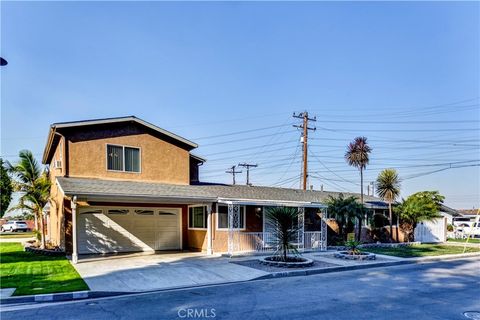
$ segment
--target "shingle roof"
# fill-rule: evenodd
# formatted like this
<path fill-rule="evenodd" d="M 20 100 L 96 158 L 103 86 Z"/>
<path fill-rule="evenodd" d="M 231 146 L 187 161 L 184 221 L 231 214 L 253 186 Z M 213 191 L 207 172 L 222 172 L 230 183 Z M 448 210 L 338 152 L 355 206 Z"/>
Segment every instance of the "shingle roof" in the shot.
<path fill-rule="evenodd" d="M 58 177 L 57 179 L 62 189 L 66 195 L 74 195 L 88 197 L 116 197 L 133 198 L 186 199 L 208 201 L 216 201 L 220 199 L 226 200 L 294 202 L 324 203 L 328 196 L 338 196 L 339 192 L 317 191 L 305 191 L 296 189 L 292 189 L 258 186 L 231 185 L 215 184 L 193 185 L 177 185 L 146 182 L 118 181 L 100 179 L 84 178 L 74 178 Z M 364 195 L 365 201 L 378 201 L 380 199 Z M 345 196 L 354 196 L 358 198 L 359 194 L 344 193 Z"/>

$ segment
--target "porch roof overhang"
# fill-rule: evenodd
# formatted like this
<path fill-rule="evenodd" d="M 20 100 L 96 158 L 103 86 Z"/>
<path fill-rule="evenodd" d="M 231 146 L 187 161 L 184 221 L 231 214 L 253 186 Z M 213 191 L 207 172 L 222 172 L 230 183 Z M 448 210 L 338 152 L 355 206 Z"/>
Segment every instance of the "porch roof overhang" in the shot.
<path fill-rule="evenodd" d="M 265 200 L 243 199 L 224 199 L 220 198 L 216 201 L 219 203 L 226 204 L 242 205 L 263 206 L 272 206 L 272 207 L 276 206 L 297 207 L 325 208 L 327 208 L 327 206 L 323 204 L 319 203 L 299 201 L 294 201 L 272 200 Z"/>

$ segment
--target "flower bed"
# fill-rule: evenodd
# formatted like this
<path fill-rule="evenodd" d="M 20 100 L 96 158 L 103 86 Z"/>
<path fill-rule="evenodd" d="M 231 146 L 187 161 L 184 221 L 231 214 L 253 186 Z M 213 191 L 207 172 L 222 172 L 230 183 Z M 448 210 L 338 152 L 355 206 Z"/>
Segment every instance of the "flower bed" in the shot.
<path fill-rule="evenodd" d="M 408 246 L 417 245 L 422 243 L 420 242 L 405 242 L 401 243 L 372 243 L 362 244 L 357 247 L 359 248 L 392 248 Z M 332 250 L 343 251 L 347 250 L 349 248 L 346 246 L 328 246 L 328 249 Z"/>
<path fill-rule="evenodd" d="M 356 253 L 352 254 L 351 252 L 347 251 L 340 251 L 335 253 L 334 252 L 334 257 L 349 260 L 374 260 L 376 259 L 376 255 L 371 253 L 361 252 Z"/>
<path fill-rule="evenodd" d="M 260 258 L 259 261 L 260 263 L 271 266 L 279 267 L 294 268 L 298 268 L 309 267 L 313 265 L 314 261 L 310 259 L 301 257 L 289 257 L 288 256 L 287 261 L 282 261 L 280 257 L 271 256 L 273 257 L 268 257 Z"/>
<path fill-rule="evenodd" d="M 48 256 L 65 256 L 65 252 L 58 248 L 52 249 L 42 249 L 34 246 L 30 243 L 26 243 L 24 250 L 27 252 L 35 253 L 36 254 L 40 254 Z"/>

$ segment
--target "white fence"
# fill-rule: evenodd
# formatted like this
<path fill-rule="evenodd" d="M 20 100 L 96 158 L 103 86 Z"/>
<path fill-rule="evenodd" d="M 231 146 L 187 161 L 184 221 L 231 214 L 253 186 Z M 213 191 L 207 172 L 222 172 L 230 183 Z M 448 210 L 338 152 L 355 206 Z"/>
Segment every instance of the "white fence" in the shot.
<path fill-rule="evenodd" d="M 415 241 L 435 243 L 436 242 L 446 242 L 446 218 L 440 218 L 433 221 L 426 221 L 420 222 L 417 226 L 414 231 L 414 235 Z"/>
<path fill-rule="evenodd" d="M 270 232 L 235 232 L 233 239 L 235 252 L 267 252 L 275 250 L 275 240 L 273 234 Z M 313 232 L 304 232 L 303 240 L 304 242 L 303 249 L 308 250 L 326 250 L 326 237 L 324 237 L 322 242 L 322 232 L 318 231 Z M 298 244 L 298 248 L 302 249 L 302 245 Z"/>

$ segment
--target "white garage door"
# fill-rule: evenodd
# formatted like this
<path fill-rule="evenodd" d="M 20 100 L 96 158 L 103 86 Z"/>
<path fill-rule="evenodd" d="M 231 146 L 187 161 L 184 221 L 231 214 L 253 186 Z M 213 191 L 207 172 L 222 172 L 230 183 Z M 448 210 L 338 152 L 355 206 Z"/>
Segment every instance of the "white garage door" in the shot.
<path fill-rule="evenodd" d="M 80 254 L 97 253 L 107 253 L 164 250 L 177 250 L 181 248 L 181 232 L 180 228 L 181 214 L 181 210 L 177 208 L 149 208 L 101 207 L 89 207 L 87 208 L 80 208 L 78 218 L 77 232 L 78 238 L 78 250 Z"/>

